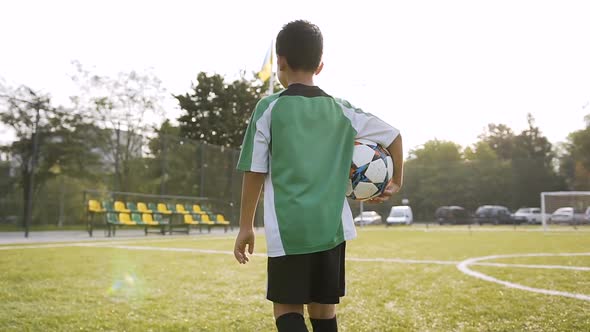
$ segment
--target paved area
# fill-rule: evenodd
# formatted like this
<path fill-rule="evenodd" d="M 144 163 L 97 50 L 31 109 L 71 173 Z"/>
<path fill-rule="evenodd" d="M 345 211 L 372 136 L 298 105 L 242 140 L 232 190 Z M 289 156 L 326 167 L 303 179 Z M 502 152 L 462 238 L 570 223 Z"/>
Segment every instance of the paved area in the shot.
<path fill-rule="evenodd" d="M 238 231 L 235 227 L 233 232 L 231 231 L 224 233 L 223 229 L 217 229 L 213 228 L 210 234 L 206 232 L 200 233 L 196 230 L 191 231 L 190 235 L 184 234 L 162 235 L 155 233 L 151 233 L 146 237 L 144 231 L 139 229 L 127 229 L 117 230 L 116 237 L 107 237 L 102 230 L 94 230 L 94 237 L 90 237 L 86 231 L 36 231 L 30 232 L 28 238 L 24 238 L 24 232 L 0 232 L 0 245 L 5 244 L 17 244 L 63 242 L 101 241 L 126 240 L 133 239 L 156 238 L 160 239 L 173 238 L 181 238 L 205 236 L 219 236 L 228 235 L 232 236 Z"/>

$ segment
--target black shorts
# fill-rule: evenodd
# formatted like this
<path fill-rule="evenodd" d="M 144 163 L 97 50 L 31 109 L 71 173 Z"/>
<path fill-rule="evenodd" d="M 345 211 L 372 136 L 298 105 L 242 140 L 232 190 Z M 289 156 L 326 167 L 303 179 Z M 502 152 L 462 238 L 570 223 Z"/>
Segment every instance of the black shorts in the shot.
<path fill-rule="evenodd" d="M 275 303 L 288 304 L 305 304 L 309 303 L 334 304 L 339 303 L 339 298 L 345 295 L 345 255 L 346 241 L 329 250 L 309 254 L 291 255 L 268 258 L 268 272 L 267 299 Z"/>

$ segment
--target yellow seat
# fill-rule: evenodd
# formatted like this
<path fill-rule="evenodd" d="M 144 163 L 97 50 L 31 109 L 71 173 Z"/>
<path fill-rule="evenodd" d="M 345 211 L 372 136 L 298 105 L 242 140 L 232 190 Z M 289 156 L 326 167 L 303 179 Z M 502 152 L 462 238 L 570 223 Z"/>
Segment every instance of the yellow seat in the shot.
<path fill-rule="evenodd" d="M 148 209 L 146 204 L 142 202 L 138 202 L 137 205 L 137 207 L 138 211 L 144 214 L 151 214 L 153 211 L 149 209 Z"/>
<path fill-rule="evenodd" d="M 210 220 L 209 215 L 205 214 L 202 214 L 201 217 L 201 222 L 204 224 L 210 225 L 214 225 L 215 224 L 214 222 Z"/>
<path fill-rule="evenodd" d="M 218 224 L 229 225 L 230 223 L 225 218 L 222 214 L 217 214 L 217 222 Z"/>
<path fill-rule="evenodd" d="M 185 210 L 185 207 L 181 204 L 176 204 L 176 212 L 178 213 L 185 214 L 185 215 L 189 213 L 189 212 Z"/>
<path fill-rule="evenodd" d="M 196 213 L 202 214 L 204 213 L 201 209 L 200 205 L 196 204 L 194 204 L 193 207 L 193 212 Z"/>
<path fill-rule="evenodd" d="M 131 220 L 130 215 L 127 213 L 119 213 L 119 221 L 121 224 L 128 225 L 136 225 L 136 223 L 135 222 Z"/>
<path fill-rule="evenodd" d="M 145 224 L 152 225 L 159 225 L 159 223 L 154 221 L 152 215 L 153 214 L 147 213 L 142 213 L 142 220 Z"/>
<path fill-rule="evenodd" d="M 196 220 L 195 220 L 191 214 L 185 214 L 184 217 L 184 223 L 186 224 L 193 225 L 197 225 L 200 223 Z"/>
<path fill-rule="evenodd" d="M 105 212 L 106 210 L 101 207 L 100 202 L 96 201 L 98 200 L 92 200 L 92 199 L 88 201 L 88 211 L 98 213 Z"/>
<path fill-rule="evenodd" d="M 132 212 L 130 210 L 126 208 L 125 204 L 121 201 L 115 201 L 114 206 L 115 211 L 121 213 L 128 213 Z"/>
<path fill-rule="evenodd" d="M 168 209 L 164 203 L 158 203 L 157 206 L 158 212 L 164 214 L 172 214 L 172 211 L 168 210 Z"/>

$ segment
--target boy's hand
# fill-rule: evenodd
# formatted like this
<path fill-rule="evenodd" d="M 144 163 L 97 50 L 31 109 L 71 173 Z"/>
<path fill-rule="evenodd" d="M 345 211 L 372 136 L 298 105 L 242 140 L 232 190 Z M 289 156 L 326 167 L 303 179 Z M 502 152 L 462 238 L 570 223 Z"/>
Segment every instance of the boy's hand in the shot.
<path fill-rule="evenodd" d="M 249 260 L 245 253 L 246 245 L 248 246 L 248 252 L 251 256 L 254 250 L 255 234 L 253 229 L 243 230 L 241 228 L 236 239 L 234 249 L 234 255 L 236 259 L 240 264 L 246 264 Z"/>
<path fill-rule="evenodd" d="M 401 187 L 393 180 L 389 182 L 384 191 L 381 195 L 372 199 L 367 202 L 371 203 L 382 203 L 386 201 L 391 198 L 391 196 L 399 191 Z"/>

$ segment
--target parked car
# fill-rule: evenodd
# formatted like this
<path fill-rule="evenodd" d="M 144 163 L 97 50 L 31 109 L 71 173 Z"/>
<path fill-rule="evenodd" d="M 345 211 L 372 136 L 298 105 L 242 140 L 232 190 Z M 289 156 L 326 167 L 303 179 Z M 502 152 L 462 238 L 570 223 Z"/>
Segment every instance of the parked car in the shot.
<path fill-rule="evenodd" d="M 354 218 L 354 223 L 358 225 L 377 224 L 382 222 L 382 218 L 377 212 L 373 211 L 363 211 L 362 214 Z"/>
<path fill-rule="evenodd" d="M 513 220 L 517 221 L 518 223 L 541 224 L 542 222 L 542 216 L 540 208 L 519 208 L 512 216 Z"/>
<path fill-rule="evenodd" d="M 435 212 L 435 219 L 440 225 L 445 224 L 468 224 L 472 222 L 472 217 L 469 212 L 460 206 L 440 206 Z"/>
<path fill-rule="evenodd" d="M 553 223 L 573 223 L 575 220 L 575 212 L 573 207 L 561 207 L 554 211 L 550 217 L 550 221 Z"/>
<path fill-rule="evenodd" d="M 510 211 L 506 207 L 497 205 L 486 205 L 478 207 L 475 213 L 475 221 L 479 224 L 483 224 L 488 223 L 496 225 L 499 224 L 511 224 L 518 221 L 512 219 Z"/>
<path fill-rule="evenodd" d="M 573 207 L 561 207 L 554 211 L 551 215 L 549 221 L 552 223 L 568 223 L 577 224 L 589 222 L 590 220 L 588 217 L 590 208 L 589 206 L 585 211 L 581 210 L 577 210 Z"/>
<path fill-rule="evenodd" d="M 586 217 L 584 217 L 587 222 L 590 222 L 590 206 L 586 209 L 585 216 Z"/>
<path fill-rule="evenodd" d="M 393 206 L 390 211 L 390 213 L 386 221 L 388 226 L 396 224 L 403 224 L 408 225 L 413 222 L 413 215 L 412 210 L 410 206 Z"/>

